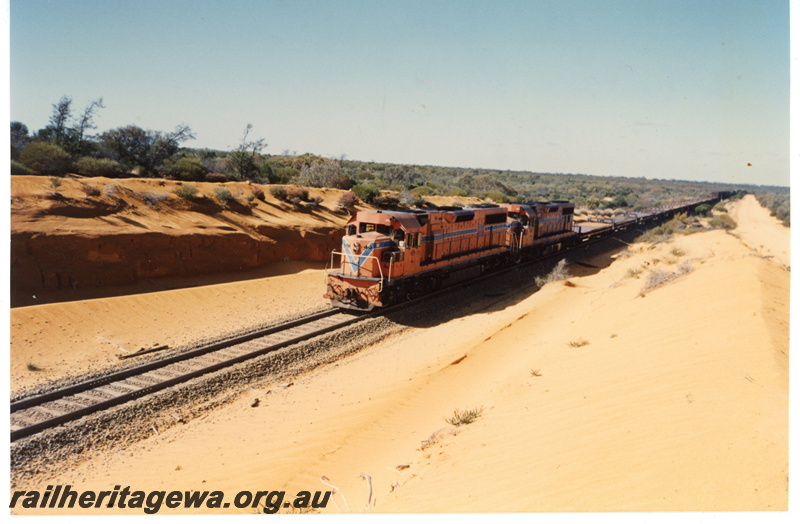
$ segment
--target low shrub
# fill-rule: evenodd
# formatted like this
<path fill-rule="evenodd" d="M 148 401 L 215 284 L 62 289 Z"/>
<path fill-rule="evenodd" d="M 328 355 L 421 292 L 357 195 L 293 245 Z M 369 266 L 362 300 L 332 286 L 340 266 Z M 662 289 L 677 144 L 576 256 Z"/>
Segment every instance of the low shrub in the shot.
<path fill-rule="evenodd" d="M 11 160 L 10 173 L 12 175 L 30 175 L 34 172 L 29 168 L 21 163 L 15 160 Z"/>
<path fill-rule="evenodd" d="M 579 348 L 585 346 L 589 344 L 590 343 L 582 338 L 579 338 L 579 339 L 568 342 L 570 347 Z"/>
<path fill-rule="evenodd" d="M 707 204 L 700 204 L 702 205 L 698 205 L 695 209 L 695 214 L 701 216 L 708 216 L 711 210 L 711 206 Z"/>
<path fill-rule="evenodd" d="M 279 200 L 286 200 L 288 193 L 286 188 L 282 186 L 271 186 L 269 190 L 272 196 Z"/>
<path fill-rule="evenodd" d="M 726 213 L 721 214 L 716 216 L 708 222 L 711 227 L 729 230 L 734 229 L 737 227 L 735 220 Z"/>
<path fill-rule="evenodd" d="M 374 198 L 373 203 L 377 206 L 387 208 L 399 207 L 400 203 L 400 199 L 396 196 L 392 195 L 381 195 Z"/>
<path fill-rule="evenodd" d="M 466 425 L 471 423 L 481 416 L 484 408 L 480 407 L 475 409 L 463 410 L 463 411 L 456 409 L 451 417 L 445 419 L 445 421 L 454 426 Z"/>
<path fill-rule="evenodd" d="M 104 158 L 97 158 L 85 156 L 76 161 L 75 168 L 78 173 L 90 177 L 100 177 L 115 178 L 123 176 L 125 172 L 122 166 L 115 160 Z"/>
<path fill-rule="evenodd" d="M 657 269 L 650 272 L 639 295 L 643 296 L 650 291 L 654 289 L 662 286 L 676 279 L 693 271 L 693 268 L 690 261 L 684 260 L 678 267 L 676 272 L 669 272 Z"/>
<path fill-rule="evenodd" d="M 31 142 L 25 147 L 20 156 L 20 162 L 32 170 L 37 174 L 44 175 L 65 175 L 69 170 L 72 163 L 70 156 L 65 150 L 60 147 L 54 145 L 41 142 Z"/>
<path fill-rule="evenodd" d="M 169 193 L 145 193 L 139 195 L 143 202 L 148 205 L 148 207 L 152 208 L 156 207 L 163 202 L 169 198 Z"/>
<path fill-rule="evenodd" d="M 446 196 L 464 197 L 469 196 L 469 194 L 465 189 L 461 188 L 454 188 L 452 189 L 451 189 L 446 192 Z"/>
<path fill-rule="evenodd" d="M 94 186 L 92 186 L 88 184 L 82 184 L 81 187 L 82 191 L 86 194 L 87 197 L 94 196 L 99 196 L 101 193 L 100 189 Z"/>
<path fill-rule="evenodd" d="M 251 191 L 254 198 L 259 199 L 257 200 L 265 201 L 265 195 L 264 191 L 260 188 L 256 186 L 251 186 Z"/>
<path fill-rule="evenodd" d="M 191 156 L 186 156 L 176 160 L 170 159 L 166 160 L 163 165 L 159 170 L 160 174 L 165 177 L 185 181 L 201 181 L 205 179 L 208 169 L 199 158 Z"/>
<path fill-rule="evenodd" d="M 289 201 L 294 203 L 302 201 L 309 201 L 309 192 L 307 188 L 299 187 L 292 187 L 287 190 L 287 198 Z"/>
<path fill-rule="evenodd" d="M 226 174 L 215 172 L 205 174 L 205 181 L 215 183 L 223 183 L 228 181 Z"/>
<path fill-rule="evenodd" d="M 340 209 L 349 211 L 353 209 L 359 203 L 359 199 L 355 193 L 351 191 L 343 193 L 338 201 L 337 205 Z"/>
<path fill-rule="evenodd" d="M 320 196 L 317 196 L 313 198 L 308 202 L 308 206 L 311 208 L 318 208 L 324 200 L 324 198 Z"/>
<path fill-rule="evenodd" d="M 569 273 L 566 269 L 566 260 L 561 259 L 555 267 L 546 275 L 544 277 L 540 276 L 536 276 L 534 279 L 537 286 L 541 288 L 546 284 L 552 282 L 563 280 L 569 277 Z"/>
<path fill-rule="evenodd" d="M 174 190 L 175 194 L 184 199 L 192 199 L 198 197 L 199 190 L 192 184 L 182 184 Z"/>
<path fill-rule="evenodd" d="M 363 184 L 358 184 L 352 187 L 352 192 L 361 200 L 367 203 L 372 203 L 380 194 L 380 190 L 375 186 L 369 183 L 361 183 Z"/>
<path fill-rule="evenodd" d="M 220 187 L 215 190 L 215 195 L 217 199 L 223 206 L 227 205 L 230 200 L 232 199 L 232 195 L 229 189 L 225 187 Z"/>

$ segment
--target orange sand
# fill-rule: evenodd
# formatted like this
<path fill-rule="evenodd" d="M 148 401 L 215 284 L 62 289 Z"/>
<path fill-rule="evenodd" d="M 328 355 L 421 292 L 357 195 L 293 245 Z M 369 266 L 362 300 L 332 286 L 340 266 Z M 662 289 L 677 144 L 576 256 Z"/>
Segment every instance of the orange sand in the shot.
<path fill-rule="evenodd" d="M 97 457 L 68 472 L 57 471 L 25 489 L 70 483 L 76 489 L 110 489 L 121 482 L 136 490 L 224 490 L 231 499 L 238 490 L 325 490 L 321 475 L 341 490 L 337 504 L 354 512 L 414 512 L 784 510 L 788 507 L 788 407 L 789 273 L 776 260 L 789 247 L 776 242 L 781 234 L 761 234 L 762 252 L 775 253 L 775 260 L 758 256 L 734 236 L 718 231 L 677 237 L 652 249 L 638 243 L 609 267 L 593 275 L 552 283 L 531 296 L 506 295 L 502 306 L 489 308 L 480 296 L 468 314 L 431 328 L 407 330 L 336 364 L 299 377 L 290 388 L 265 387 L 252 390 L 227 407 L 161 433 L 122 452 Z M 239 312 L 235 305 L 247 300 L 268 310 L 267 293 L 247 293 L 232 284 L 167 293 L 165 302 L 142 296 L 54 306 L 53 310 L 29 308 L 12 312 L 12 386 L 30 382 L 24 363 L 38 358 L 44 367 L 99 365 L 116 351 L 99 344 L 89 352 L 75 339 L 94 340 L 101 334 L 120 343 L 171 342 L 174 334 L 146 332 L 151 320 L 183 310 L 181 337 L 229 325 Z M 314 304 L 322 290 L 320 273 L 308 271 L 263 282 L 271 292 L 292 285 L 293 295 Z M 21 345 L 30 322 L 51 323 L 51 341 L 60 340 L 58 357 L 49 353 L 56 346 L 34 347 Z M 644 282 L 653 268 L 672 272 L 687 259 L 693 271 L 640 297 Z M 483 407 L 483 415 L 470 425 L 454 428 L 444 421 L 454 410 Z M 767 213 L 749 198 L 740 202 L 737 214 L 745 240 L 749 217 Z M 371 476 L 374 500 L 367 510 L 368 486 L 361 473 Z M 774 227 L 759 218 L 758 232 Z M 155 303 L 170 304 L 171 310 L 154 310 Z M 85 317 L 102 313 L 105 323 Z M 332 502 L 325 512 L 339 512 Z"/>

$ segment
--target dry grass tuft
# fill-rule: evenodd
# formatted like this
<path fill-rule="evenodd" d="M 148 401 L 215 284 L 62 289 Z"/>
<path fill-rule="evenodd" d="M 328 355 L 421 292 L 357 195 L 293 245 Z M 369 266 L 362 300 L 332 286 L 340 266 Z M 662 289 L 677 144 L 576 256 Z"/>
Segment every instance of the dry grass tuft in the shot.
<path fill-rule="evenodd" d="M 452 425 L 457 426 L 466 425 L 471 423 L 481 416 L 484 407 L 474 409 L 464 410 L 463 411 L 456 409 L 452 417 L 446 418 L 445 421 Z"/>
<path fill-rule="evenodd" d="M 638 278 L 638 276 L 642 273 L 642 269 L 638 268 L 629 268 L 626 273 L 626 278 Z"/>
<path fill-rule="evenodd" d="M 669 272 L 658 269 L 651 271 L 639 295 L 643 297 L 647 293 L 693 271 L 693 268 L 689 260 L 684 260 L 677 268 L 676 272 Z"/>
<path fill-rule="evenodd" d="M 545 284 L 566 279 L 570 276 L 566 268 L 566 260 L 562 259 L 558 263 L 548 274 L 543 277 L 539 276 L 535 276 L 535 282 L 538 287 L 542 288 Z"/>
<path fill-rule="evenodd" d="M 569 342 L 569 346 L 576 348 L 582 347 L 587 345 L 590 343 L 582 338 L 579 338 L 579 339 L 572 341 Z"/>

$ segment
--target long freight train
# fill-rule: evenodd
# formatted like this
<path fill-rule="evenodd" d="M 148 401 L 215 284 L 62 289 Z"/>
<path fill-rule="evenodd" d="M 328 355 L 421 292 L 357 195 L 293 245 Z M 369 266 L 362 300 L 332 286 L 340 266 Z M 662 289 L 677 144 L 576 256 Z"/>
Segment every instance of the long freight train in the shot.
<path fill-rule="evenodd" d="M 330 299 L 333 306 L 345 309 L 372 310 L 432 291 L 454 281 L 567 249 L 608 236 L 637 225 L 654 223 L 671 217 L 678 213 L 692 211 L 700 204 L 713 204 L 728 196 L 728 192 L 720 192 L 709 199 L 693 201 L 647 213 L 631 213 L 608 220 L 608 225 L 592 227 L 574 224 L 574 204 L 566 201 L 538 202 L 523 204 L 483 204 L 461 208 L 441 208 L 429 210 L 389 211 L 359 211 L 347 224 L 341 250 L 332 252 L 332 267 L 339 267 L 326 275 L 327 285 L 325 297 Z M 334 265 L 336 255 L 340 257 L 338 264 Z"/>

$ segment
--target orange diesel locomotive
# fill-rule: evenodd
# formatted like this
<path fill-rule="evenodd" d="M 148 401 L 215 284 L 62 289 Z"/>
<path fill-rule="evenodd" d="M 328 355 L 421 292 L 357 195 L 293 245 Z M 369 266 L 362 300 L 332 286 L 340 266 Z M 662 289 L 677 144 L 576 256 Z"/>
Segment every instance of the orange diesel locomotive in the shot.
<path fill-rule="evenodd" d="M 463 208 L 441 208 L 433 210 L 414 210 L 407 212 L 383 211 L 360 211 L 348 223 L 340 252 L 334 251 L 331 257 L 340 256 L 339 268 L 327 274 L 327 297 L 336 308 L 369 310 L 428 292 L 440 287 L 445 280 L 452 280 L 501 267 L 512 261 L 560 250 L 563 243 L 572 244 L 577 236 L 573 232 L 574 204 L 562 201 L 542 203 L 501 205 L 487 204 Z"/>

